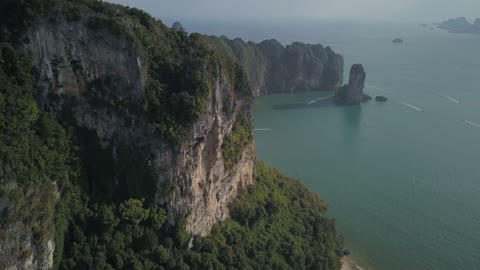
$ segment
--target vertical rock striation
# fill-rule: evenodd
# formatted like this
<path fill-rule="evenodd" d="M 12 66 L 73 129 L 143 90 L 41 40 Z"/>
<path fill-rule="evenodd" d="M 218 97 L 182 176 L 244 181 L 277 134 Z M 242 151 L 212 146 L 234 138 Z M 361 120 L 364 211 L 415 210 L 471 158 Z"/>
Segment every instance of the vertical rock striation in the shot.
<path fill-rule="evenodd" d="M 39 101 L 43 107 L 58 110 L 69 110 L 77 127 L 92 131 L 104 149 L 109 149 L 112 159 L 120 159 L 118 150 L 125 145 L 131 145 L 149 149 L 153 157 L 151 163 L 157 176 L 155 198 L 158 203 L 169 205 L 169 221 L 173 224 L 176 219 L 183 216 L 187 218 L 187 229 L 194 234 L 206 235 L 215 223 L 228 217 L 228 201 L 253 182 L 255 151 L 253 141 L 244 149 L 241 160 L 230 170 L 225 169 L 221 148 L 225 137 L 229 135 L 235 122 L 240 118 L 245 118 L 250 124 L 252 120 L 252 97 L 248 94 L 239 93 L 230 80 L 226 71 L 218 67 L 216 71 L 213 87 L 207 101 L 207 112 L 191 125 L 185 140 L 180 147 L 174 148 L 157 136 L 149 134 L 146 116 L 133 112 L 118 112 L 107 106 L 96 106 L 90 102 L 89 85 L 96 80 L 108 78 L 112 73 L 116 78 L 116 85 L 111 102 L 115 103 L 115 98 L 129 98 L 140 105 L 145 98 L 145 87 L 149 72 L 142 50 L 132 42 L 104 30 L 94 31 L 88 28 L 84 22 L 70 22 L 60 16 L 54 25 L 46 20 L 39 20 L 28 30 L 24 40 L 30 41 L 21 45 L 22 50 L 32 55 L 33 64 L 40 72 L 39 91 Z M 122 186 L 121 180 L 117 179 L 116 186 Z M 169 186 L 173 188 L 167 191 L 165 187 Z"/>

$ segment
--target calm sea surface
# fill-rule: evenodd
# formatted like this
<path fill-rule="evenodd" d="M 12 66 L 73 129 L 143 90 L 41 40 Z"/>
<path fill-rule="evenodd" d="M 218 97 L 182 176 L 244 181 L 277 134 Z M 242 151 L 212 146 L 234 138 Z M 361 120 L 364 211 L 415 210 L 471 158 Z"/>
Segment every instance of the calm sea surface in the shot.
<path fill-rule="evenodd" d="M 480 36 L 458 35 L 423 28 L 418 25 L 331 23 L 279 25 L 246 24 L 242 25 L 197 24 L 195 31 L 212 34 L 225 34 L 231 38 L 239 36 L 248 40 L 258 41 L 269 38 L 276 38 L 284 44 L 294 41 L 317 43 L 330 46 L 345 57 L 347 80 L 350 64 L 362 62 L 367 72 L 367 92 L 373 96 L 384 95 L 391 99 L 385 103 L 371 102 L 355 107 L 313 106 L 294 110 L 278 109 L 288 107 L 279 105 L 306 103 L 332 93 L 316 93 L 273 95 L 257 98 L 255 104 L 255 128 L 271 130 L 255 132 L 258 158 L 290 175 L 298 178 L 328 201 L 329 207 L 328 215 L 336 219 L 347 246 L 359 264 L 367 269 L 386 270 L 480 270 Z M 397 46 L 391 42 L 394 37 L 402 37 L 406 43 Z"/>

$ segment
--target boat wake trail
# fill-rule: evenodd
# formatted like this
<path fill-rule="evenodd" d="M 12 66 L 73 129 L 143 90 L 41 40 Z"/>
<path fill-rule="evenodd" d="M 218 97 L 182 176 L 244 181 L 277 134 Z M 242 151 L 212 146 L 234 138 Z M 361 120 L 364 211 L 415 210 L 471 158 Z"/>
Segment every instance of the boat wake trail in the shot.
<path fill-rule="evenodd" d="M 450 100 L 451 101 L 458 104 L 461 104 L 461 102 L 456 99 L 452 98 L 452 97 L 444 95 L 440 95 L 443 97 Z"/>
<path fill-rule="evenodd" d="M 408 103 L 402 101 L 394 98 L 391 98 L 395 101 L 403 105 L 418 111 L 423 112 L 423 109 L 420 108 Z M 366 86 L 376 90 L 388 93 L 392 93 L 391 92 L 380 88 L 369 84 L 365 84 Z M 452 101 L 455 99 L 451 98 Z"/>
<path fill-rule="evenodd" d="M 418 111 L 423 112 L 423 110 L 422 109 L 407 103 L 397 100 L 394 100 L 401 104 L 411 108 Z"/>
<path fill-rule="evenodd" d="M 462 103 L 458 100 L 450 96 L 439 94 L 434 92 L 434 91 L 430 91 L 436 94 L 453 102 L 459 104 L 461 104 Z M 365 84 L 366 86 L 376 90 L 381 91 L 388 93 L 391 93 L 388 91 L 375 86 L 369 84 Z M 418 109 L 417 107 L 416 109 Z"/>
<path fill-rule="evenodd" d="M 385 90 L 369 84 L 365 84 L 366 86 L 379 91 L 387 92 L 387 93 L 390 91 Z"/>
<path fill-rule="evenodd" d="M 473 126 L 480 128 L 480 124 L 475 123 L 467 120 L 461 120 L 465 123 Z"/>
<path fill-rule="evenodd" d="M 268 128 L 257 128 L 259 129 L 254 129 L 254 131 L 269 131 L 272 129 Z"/>
<path fill-rule="evenodd" d="M 325 100 L 330 98 L 334 96 L 332 95 L 329 96 L 313 100 L 307 103 L 306 104 L 306 105 L 310 105 L 318 101 Z"/>

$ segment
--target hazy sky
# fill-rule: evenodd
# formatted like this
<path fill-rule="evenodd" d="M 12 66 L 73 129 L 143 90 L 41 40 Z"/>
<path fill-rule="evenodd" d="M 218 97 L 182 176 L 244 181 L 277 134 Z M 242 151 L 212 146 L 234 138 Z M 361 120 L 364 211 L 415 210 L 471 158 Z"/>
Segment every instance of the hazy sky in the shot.
<path fill-rule="evenodd" d="M 401 22 L 405 21 L 424 22 L 428 23 L 442 20 L 446 18 L 464 16 L 472 20 L 476 17 L 480 17 L 480 0 L 107 0 L 112 2 L 140 8 L 163 20 L 169 21 L 176 20 L 208 19 L 213 20 L 223 20 L 228 19 L 237 20 L 270 20 L 274 19 L 291 20 L 297 20 L 302 18 L 308 20 L 336 19 L 347 20 L 367 20 Z"/>

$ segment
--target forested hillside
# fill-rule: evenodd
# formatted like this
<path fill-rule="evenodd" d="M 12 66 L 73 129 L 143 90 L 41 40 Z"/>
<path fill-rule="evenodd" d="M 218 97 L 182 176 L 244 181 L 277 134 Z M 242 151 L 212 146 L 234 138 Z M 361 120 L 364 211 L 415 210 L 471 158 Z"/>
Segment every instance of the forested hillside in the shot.
<path fill-rule="evenodd" d="M 0 268 L 37 269 L 338 269 L 342 246 L 337 239 L 334 222 L 325 216 L 325 204 L 298 182 L 255 161 L 251 117 L 253 94 L 246 74 L 241 65 L 220 53 L 207 37 L 170 29 L 143 11 L 91 0 L 25 0 L 1 2 L 0 11 Z"/>

